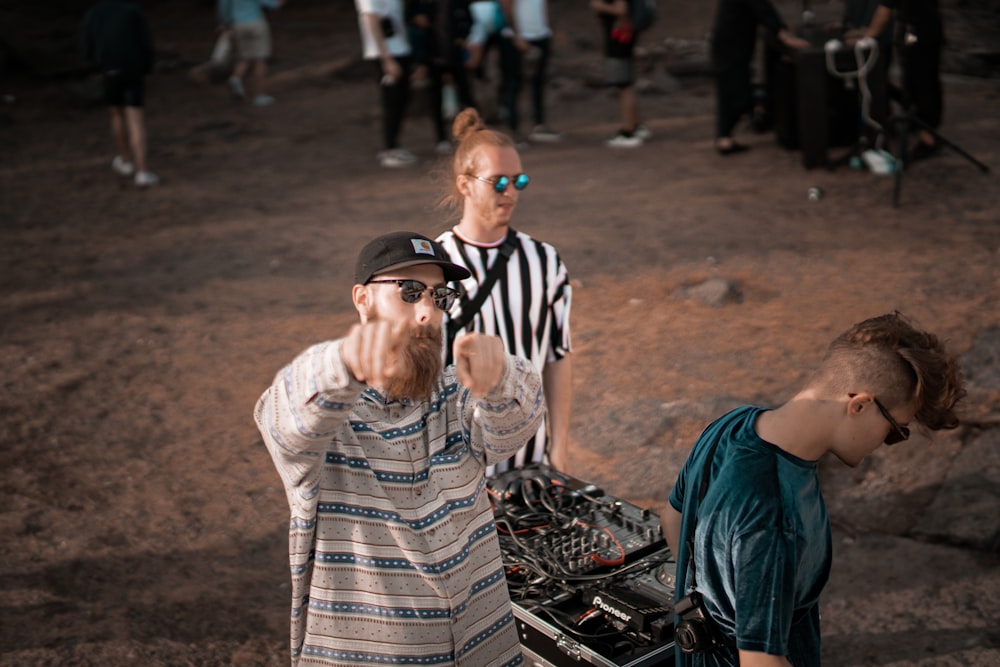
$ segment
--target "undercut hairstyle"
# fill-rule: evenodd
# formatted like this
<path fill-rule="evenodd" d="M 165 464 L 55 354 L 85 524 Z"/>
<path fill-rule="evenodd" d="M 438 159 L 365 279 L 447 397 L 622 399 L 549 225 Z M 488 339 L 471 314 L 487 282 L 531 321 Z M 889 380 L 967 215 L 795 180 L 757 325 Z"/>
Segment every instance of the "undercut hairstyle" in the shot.
<path fill-rule="evenodd" d="M 454 119 L 452 129 L 453 135 L 457 142 L 452 161 L 452 176 L 447 193 L 440 201 L 439 206 L 453 210 L 461 210 L 463 198 L 457 187 L 456 177 L 462 174 L 475 174 L 479 167 L 480 147 L 487 146 L 517 148 L 510 136 L 487 127 L 475 109 L 470 107 L 463 110 Z"/>
<path fill-rule="evenodd" d="M 898 312 L 894 311 L 856 324 L 836 338 L 829 346 L 816 378 L 817 383 L 840 392 L 872 392 L 890 409 L 915 401 L 917 408 L 915 419 L 927 428 L 933 430 L 957 428 L 959 421 L 954 407 L 966 394 L 959 364 L 935 335 L 918 329 Z"/>

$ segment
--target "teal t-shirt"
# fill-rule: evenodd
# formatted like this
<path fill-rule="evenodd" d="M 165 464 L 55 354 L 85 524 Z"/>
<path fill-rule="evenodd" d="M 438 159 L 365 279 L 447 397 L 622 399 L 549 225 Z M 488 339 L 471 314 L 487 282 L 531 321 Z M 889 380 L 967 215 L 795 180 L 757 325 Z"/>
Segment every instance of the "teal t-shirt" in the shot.
<path fill-rule="evenodd" d="M 690 592 L 690 556 L 686 541 L 694 524 L 694 556 L 697 587 L 718 627 L 740 649 L 787 656 L 795 667 L 813 667 L 820 664 L 819 596 L 829 577 L 832 554 L 829 518 L 818 480 L 817 463 L 800 459 L 758 437 L 753 425 L 763 408 L 746 406 L 730 412 L 709 425 L 696 442 L 670 495 L 670 505 L 681 513 L 681 537 L 677 557 L 677 599 Z M 706 654 L 678 654 L 678 665 L 732 666 L 739 665 L 735 649 L 722 649 Z M 716 441 L 705 498 L 698 502 L 699 489 L 710 450 Z"/>

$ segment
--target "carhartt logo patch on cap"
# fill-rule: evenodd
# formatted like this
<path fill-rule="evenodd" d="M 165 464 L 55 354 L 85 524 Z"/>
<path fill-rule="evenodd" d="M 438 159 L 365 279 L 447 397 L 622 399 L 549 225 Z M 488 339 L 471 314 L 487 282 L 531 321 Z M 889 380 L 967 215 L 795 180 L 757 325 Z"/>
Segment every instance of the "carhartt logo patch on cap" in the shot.
<path fill-rule="evenodd" d="M 435 255 L 434 250 L 430 242 L 425 239 L 410 239 L 415 253 L 421 254 L 425 254 L 433 256 Z"/>

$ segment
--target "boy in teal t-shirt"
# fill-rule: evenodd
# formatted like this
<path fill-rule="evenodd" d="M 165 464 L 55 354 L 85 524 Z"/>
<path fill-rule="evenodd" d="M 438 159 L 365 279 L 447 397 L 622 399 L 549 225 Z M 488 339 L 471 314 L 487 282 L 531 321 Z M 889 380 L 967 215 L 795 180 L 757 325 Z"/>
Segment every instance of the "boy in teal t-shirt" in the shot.
<path fill-rule="evenodd" d="M 820 664 L 819 596 L 829 576 L 832 555 L 830 523 L 817 476 L 817 461 L 828 452 L 854 467 L 883 443 L 891 445 L 908 439 L 910 421 L 918 421 L 930 430 L 954 428 L 959 424 L 953 408 L 965 393 L 958 365 L 934 335 L 917 329 L 896 312 L 860 322 L 832 342 L 815 376 L 797 395 L 776 410 L 742 406 L 712 423 L 699 438 L 678 477 L 663 522 L 668 543 L 677 557 L 677 601 L 696 589 L 718 637 L 715 647 L 703 652 L 677 652 L 677 666 L 764 665 L 814 667 Z"/>

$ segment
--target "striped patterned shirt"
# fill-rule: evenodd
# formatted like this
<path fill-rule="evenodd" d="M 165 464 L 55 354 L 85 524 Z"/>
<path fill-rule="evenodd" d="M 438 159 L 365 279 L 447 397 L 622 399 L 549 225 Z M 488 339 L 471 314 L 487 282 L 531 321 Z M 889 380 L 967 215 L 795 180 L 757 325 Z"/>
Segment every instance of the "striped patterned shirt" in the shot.
<path fill-rule="evenodd" d="M 501 337 L 508 353 L 528 359 L 541 374 L 545 364 L 561 359 L 571 350 L 570 333 L 570 315 L 572 291 L 567 270 L 554 247 L 547 243 L 536 240 L 522 232 L 515 232 L 515 250 L 479 311 L 464 330 L 481 332 Z M 437 237 L 453 261 L 468 268 L 472 276 L 461 282 L 469 300 L 474 300 L 477 290 L 499 255 L 500 243 L 487 246 L 470 242 L 458 236 L 454 228 Z M 543 423 L 533 439 L 513 457 L 492 467 L 488 473 L 492 475 L 531 462 L 544 461 L 547 426 Z M 462 303 L 458 300 L 449 315 L 454 318 L 461 317 Z"/>
<path fill-rule="evenodd" d="M 522 661 L 491 508 L 485 487 L 486 464 L 506 458 L 535 432 L 545 410 L 540 377 L 526 361 L 510 356 L 501 384 L 483 399 L 473 399 L 448 366 L 431 398 L 418 402 L 386 401 L 380 394 L 354 380 L 340 359 L 340 340 L 313 345 L 280 372 L 256 405 L 254 418 L 282 480 L 291 510 L 289 552 L 292 582 L 291 651 L 293 666 L 402 665 L 520 665 Z"/>

